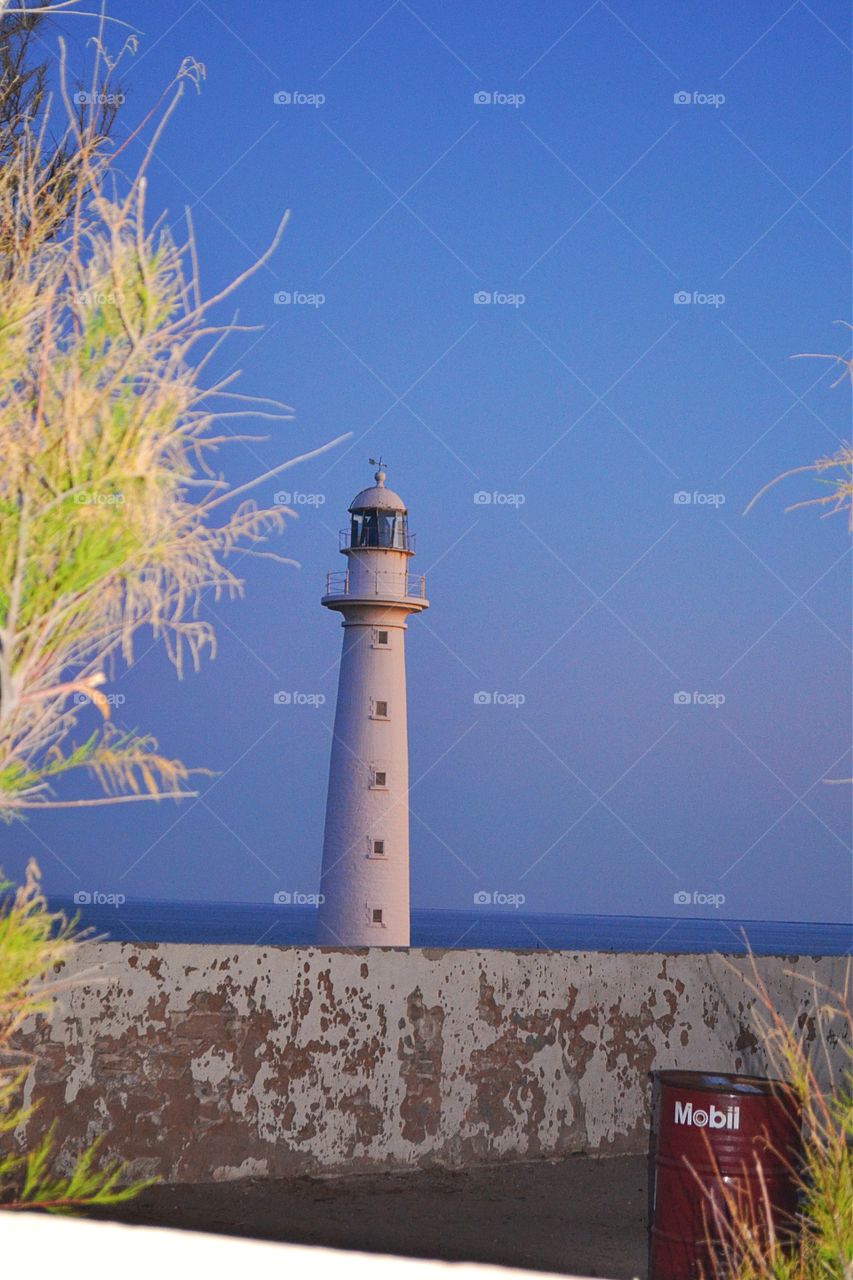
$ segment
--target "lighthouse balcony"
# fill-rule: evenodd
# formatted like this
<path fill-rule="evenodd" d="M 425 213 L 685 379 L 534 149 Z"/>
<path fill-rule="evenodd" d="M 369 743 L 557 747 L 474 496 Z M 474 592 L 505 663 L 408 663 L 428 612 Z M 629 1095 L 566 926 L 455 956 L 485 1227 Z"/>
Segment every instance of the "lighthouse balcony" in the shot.
<path fill-rule="evenodd" d="M 323 603 L 330 603 L 334 600 L 409 600 L 426 601 L 425 575 L 403 574 L 396 572 L 376 571 L 372 573 L 362 571 L 357 577 L 348 571 L 327 573 Z"/>

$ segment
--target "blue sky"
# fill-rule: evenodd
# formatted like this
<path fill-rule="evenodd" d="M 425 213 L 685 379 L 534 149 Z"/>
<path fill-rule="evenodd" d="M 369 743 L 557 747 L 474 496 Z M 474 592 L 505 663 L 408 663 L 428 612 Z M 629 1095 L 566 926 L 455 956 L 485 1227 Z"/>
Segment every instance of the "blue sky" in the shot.
<path fill-rule="evenodd" d="M 208 605 L 220 639 L 216 660 L 178 684 L 160 648 L 142 637 L 135 666 L 113 683 L 118 723 L 154 732 L 165 752 L 214 770 L 198 801 L 38 815 L 3 832 L 4 868 L 14 873 L 34 853 L 53 892 L 93 889 L 130 896 L 269 901 L 276 889 L 317 890 L 340 628 L 318 604 L 325 570 L 341 568 L 336 534 L 377 450 L 389 461 L 389 482 L 407 498 L 432 608 L 409 629 L 413 903 L 467 909 L 478 888 L 524 894 L 531 910 L 669 915 L 676 891 L 724 895 L 720 913 L 735 918 L 845 920 L 851 905 L 849 791 L 821 779 L 849 776 L 850 572 L 845 522 L 783 507 L 820 491 L 808 478 L 786 482 L 744 517 L 744 505 L 771 476 L 835 450 L 849 432 L 849 397 L 827 362 L 790 360 L 794 352 L 844 350 L 850 303 L 850 16 L 841 1 L 728 3 L 578 2 L 252 3 L 110 0 L 109 13 L 142 29 L 137 54 L 126 62 L 124 122 L 138 119 L 189 54 L 206 65 L 202 92 L 185 94 L 152 163 L 149 205 L 178 225 L 190 205 L 205 288 L 211 294 L 264 249 L 284 208 L 292 217 L 276 258 L 239 291 L 240 320 L 264 329 L 235 337 L 212 373 L 242 369 L 241 389 L 292 404 L 295 419 L 221 455 L 224 473 L 236 482 L 349 430 L 353 440 L 267 488 L 295 493 L 300 516 L 277 545 L 300 569 L 244 559 L 245 599 Z M 90 22 L 63 18 L 72 66 L 84 64 Z M 323 695 L 324 704 L 276 703 L 279 690 Z M 474 701 L 481 690 L 511 700 Z"/>

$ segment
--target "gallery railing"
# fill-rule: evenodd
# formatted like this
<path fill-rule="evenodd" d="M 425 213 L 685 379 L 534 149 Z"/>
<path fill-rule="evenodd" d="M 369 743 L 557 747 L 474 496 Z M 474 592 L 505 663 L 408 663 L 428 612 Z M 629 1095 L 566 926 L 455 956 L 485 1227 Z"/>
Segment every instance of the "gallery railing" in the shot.
<path fill-rule="evenodd" d="M 327 574 L 325 596 L 330 597 L 354 597 L 363 598 L 368 595 L 384 598 L 415 598 L 426 599 L 425 575 L 403 574 L 379 571 L 371 573 L 361 572 L 357 577 L 346 570 L 342 572 L 331 572 Z"/>

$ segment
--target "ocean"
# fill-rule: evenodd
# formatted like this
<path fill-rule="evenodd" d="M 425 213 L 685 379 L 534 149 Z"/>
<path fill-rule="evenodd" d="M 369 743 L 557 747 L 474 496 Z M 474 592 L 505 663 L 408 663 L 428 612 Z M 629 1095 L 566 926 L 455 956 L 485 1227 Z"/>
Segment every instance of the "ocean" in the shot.
<path fill-rule="evenodd" d="M 510 949 L 637 952 L 743 953 L 747 942 L 755 954 L 817 955 L 845 955 L 853 953 L 853 926 L 846 924 L 756 921 L 682 916 L 672 917 L 549 914 L 512 910 L 434 910 L 413 908 L 411 915 L 411 946 L 456 949 Z M 118 905 L 74 902 L 71 898 L 50 897 L 50 908 L 79 916 L 80 926 L 107 940 L 130 942 L 171 942 L 282 946 L 314 943 L 316 911 L 313 907 L 246 903 L 134 900 Z"/>

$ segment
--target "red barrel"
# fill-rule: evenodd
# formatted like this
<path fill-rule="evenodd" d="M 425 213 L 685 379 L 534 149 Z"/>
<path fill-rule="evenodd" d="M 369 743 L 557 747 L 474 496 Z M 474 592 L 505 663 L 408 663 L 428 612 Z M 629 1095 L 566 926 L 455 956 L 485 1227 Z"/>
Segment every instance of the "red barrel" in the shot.
<path fill-rule="evenodd" d="M 776 1232 L 793 1229 L 798 1196 L 797 1170 L 801 1159 L 801 1119 L 799 1106 L 791 1088 L 785 1082 L 732 1075 L 677 1071 L 654 1072 L 650 1165 L 649 1214 L 649 1280 L 693 1280 L 714 1275 L 715 1244 L 720 1242 L 719 1219 L 715 1230 L 715 1214 L 724 1214 L 724 1192 L 734 1198 L 741 1212 L 759 1226 L 766 1221 L 763 1181 Z"/>

